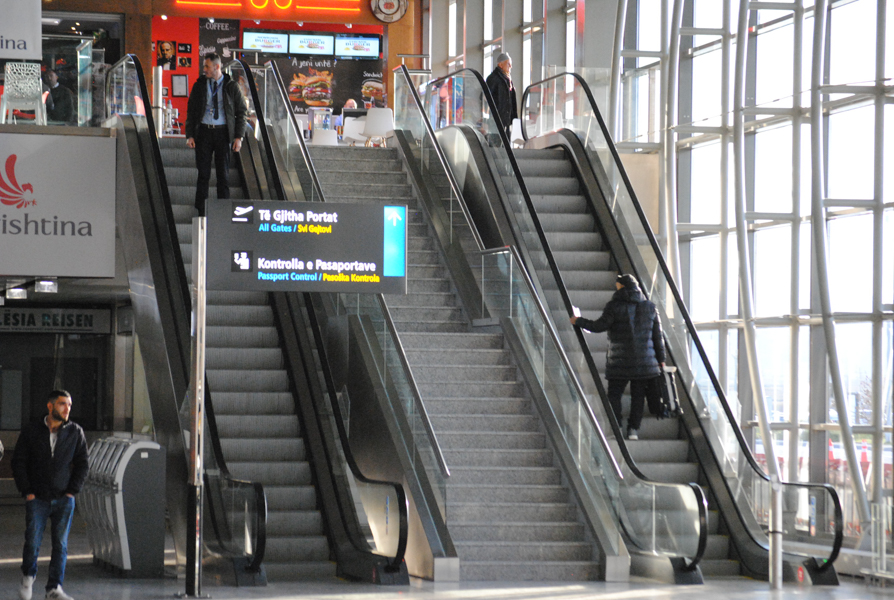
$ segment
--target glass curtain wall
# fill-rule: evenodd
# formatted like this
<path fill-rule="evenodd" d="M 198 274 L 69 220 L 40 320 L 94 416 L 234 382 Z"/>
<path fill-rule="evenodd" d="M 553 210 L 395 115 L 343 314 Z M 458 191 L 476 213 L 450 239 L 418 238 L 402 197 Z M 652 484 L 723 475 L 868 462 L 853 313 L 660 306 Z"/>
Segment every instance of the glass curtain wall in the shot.
<path fill-rule="evenodd" d="M 792 5 L 748 11 L 748 58 L 745 75 L 745 207 L 757 336 L 758 363 L 781 476 L 790 481 L 827 481 L 839 487 L 846 513 L 846 534 L 862 533 L 850 481 L 856 469 L 862 471 L 869 501 L 892 503 L 892 379 L 894 368 L 894 182 L 894 136 L 894 108 L 890 86 L 894 77 L 894 5 L 885 10 L 885 0 L 830 0 L 823 79 L 823 161 L 831 302 L 848 419 L 854 434 L 859 465 L 849 465 L 842 447 L 841 423 L 828 372 L 815 267 L 811 221 L 811 79 L 814 17 L 813 0 L 796 0 Z M 682 15 L 678 124 L 673 132 L 655 131 L 656 61 L 642 58 L 623 64 L 621 141 L 637 144 L 672 134 L 677 145 L 677 215 L 684 293 L 732 404 L 741 406 L 741 424 L 760 461 L 764 454 L 748 375 L 739 296 L 732 139 L 733 107 L 733 78 L 739 14 L 739 0 L 685 0 Z M 660 0 L 629 0 L 624 49 L 657 50 L 661 33 Z"/>

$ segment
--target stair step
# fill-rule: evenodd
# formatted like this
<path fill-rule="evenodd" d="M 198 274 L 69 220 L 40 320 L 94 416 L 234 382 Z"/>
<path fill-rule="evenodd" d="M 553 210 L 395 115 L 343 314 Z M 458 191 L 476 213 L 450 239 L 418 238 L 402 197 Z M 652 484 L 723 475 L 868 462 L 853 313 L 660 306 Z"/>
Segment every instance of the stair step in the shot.
<path fill-rule="evenodd" d="M 455 502 L 447 506 L 447 517 L 452 532 L 454 526 L 470 522 L 480 523 L 484 522 L 499 523 L 504 521 L 523 522 L 533 523 L 538 521 L 555 522 L 577 522 L 577 508 L 567 503 L 475 503 L 471 502 L 463 503 Z"/>
<path fill-rule="evenodd" d="M 469 432 L 451 432 L 437 431 L 438 439 L 443 449 L 476 449 L 480 450 L 495 449 L 541 449 L 545 447 L 545 435 L 541 433 L 519 432 L 487 432 L 483 433 Z"/>
<path fill-rule="evenodd" d="M 600 570 L 599 566 L 596 562 L 550 561 L 536 561 L 526 562 L 504 561 L 482 561 L 478 562 L 461 562 L 460 569 L 460 580 L 465 581 L 588 581 L 598 579 Z"/>
<path fill-rule="evenodd" d="M 491 467 L 503 466 L 508 467 L 546 467 L 553 466 L 552 452 L 546 449 L 524 450 L 495 450 L 491 449 L 486 451 L 476 450 L 444 450 L 445 459 L 451 468 L 480 466 Z"/>
<path fill-rule="evenodd" d="M 472 483 L 489 484 L 524 485 L 559 485 L 561 481 L 561 472 L 555 467 L 518 467 L 514 468 L 498 467 L 460 467 L 451 469 L 451 481 L 460 484 Z"/>
<path fill-rule="evenodd" d="M 504 542 L 464 542 L 455 542 L 455 546 L 463 564 L 485 561 L 513 561 L 517 562 L 536 561 L 586 561 L 592 558 L 593 546 L 584 542 L 540 542 L 536 543 Z"/>
<path fill-rule="evenodd" d="M 570 495 L 567 489 L 559 485 L 503 485 L 481 484 L 462 484 L 455 482 L 451 479 L 447 488 L 447 502 L 448 506 L 453 502 L 568 502 Z"/>
<path fill-rule="evenodd" d="M 565 541 L 583 541 L 584 528 L 582 524 L 575 522 L 500 522 L 481 521 L 477 522 L 450 523 L 450 533 L 454 540 L 463 541 L 490 541 L 494 540 L 512 542 Z"/>

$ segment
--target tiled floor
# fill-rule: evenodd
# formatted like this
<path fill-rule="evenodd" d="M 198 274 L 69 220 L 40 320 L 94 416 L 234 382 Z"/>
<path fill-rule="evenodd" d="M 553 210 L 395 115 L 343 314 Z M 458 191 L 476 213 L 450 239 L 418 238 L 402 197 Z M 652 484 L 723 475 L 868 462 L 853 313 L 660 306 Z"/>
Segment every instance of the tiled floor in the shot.
<path fill-rule="evenodd" d="M 217 599 L 260 599 L 283 600 L 300 599 L 345 600 L 577 600 L 593 598 L 604 600 L 671 600 L 678 598 L 688 600 L 744 600 L 769 598 L 783 600 L 802 598 L 813 600 L 868 600 L 894 598 L 894 590 L 868 586 L 862 581 L 847 580 L 839 587 L 802 587 L 786 585 L 781 592 L 770 592 L 767 583 L 742 578 L 715 580 L 700 586 L 672 586 L 641 580 L 624 583 L 475 583 L 448 584 L 414 580 L 409 587 L 386 587 L 336 580 L 305 583 L 274 583 L 262 588 L 237 588 L 217 585 L 210 577 L 203 582 L 203 593 Z M 173 598 L 185 590 L 184 580 L 172 576 L 162 580 L 131 580 L 118 578 L 94 567 L 82 521 L 77 519 L 69 546 L 70 559 L 64 589 L 77 600 L 141 600 Z M 16 600 L 20 575 L 19 566 L 24 524 L 21 507 L 0 504 L 0 600 Z M 34 596 L 35 600 L 40 600 L 49 554 L 46 540 Z"/>

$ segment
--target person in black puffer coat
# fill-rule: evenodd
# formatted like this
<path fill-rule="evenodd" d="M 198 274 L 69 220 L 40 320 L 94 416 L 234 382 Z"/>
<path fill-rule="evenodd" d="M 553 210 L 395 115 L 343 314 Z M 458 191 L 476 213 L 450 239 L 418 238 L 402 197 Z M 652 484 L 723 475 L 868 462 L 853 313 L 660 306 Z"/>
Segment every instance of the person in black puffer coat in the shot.
<path fill-rule="evenodd" d="M 608 331 L 609 345 L 605 374 L 608 384 L 608 398 L 617 419 L 621 424 L 621 398 L 629 381 L 631 389 L 631 406 L 627 429 L 627 439 L 637 439 L 643 415 L 645 398 L 650 385 L 662 372 L 665 361 L 665 351 L 659 318 L 655 305 L 645 298 L 635 278 L 627 273 L 617 276 L 616 285 L 617 290 L 606 306 L 601 317 L 595 321 L 580 317 L 571 317 L 571 324 L 595 332 Z"/>

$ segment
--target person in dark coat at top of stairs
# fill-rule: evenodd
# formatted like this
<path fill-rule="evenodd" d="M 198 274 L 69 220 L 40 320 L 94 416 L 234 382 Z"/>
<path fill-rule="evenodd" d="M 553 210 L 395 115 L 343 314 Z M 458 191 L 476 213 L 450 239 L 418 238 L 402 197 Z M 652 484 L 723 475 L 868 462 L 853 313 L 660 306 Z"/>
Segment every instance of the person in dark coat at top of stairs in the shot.
<path fill-rule="evenodd" d="M 602 315 L 596 321 L 580 317 L 570 317 L 571 324 L 596 333 L 608 331 L 609 347 L 605 372 L 605 376 L 608 381 L 608 398 L 619 425 L 622 419 L 621 398 L 626 387 L 630 382 L 631 405 L 627 429 L 627 439 L 636 440 L 643 416 L 645 399 L 650 387 L 665 366 L 665 351 L 660 322 L 656 307 L 652 302 L 646 299 L 635 278 L 628 274 L 620 274 L 616 280 L 616 292 L 606 306 Z"/>

